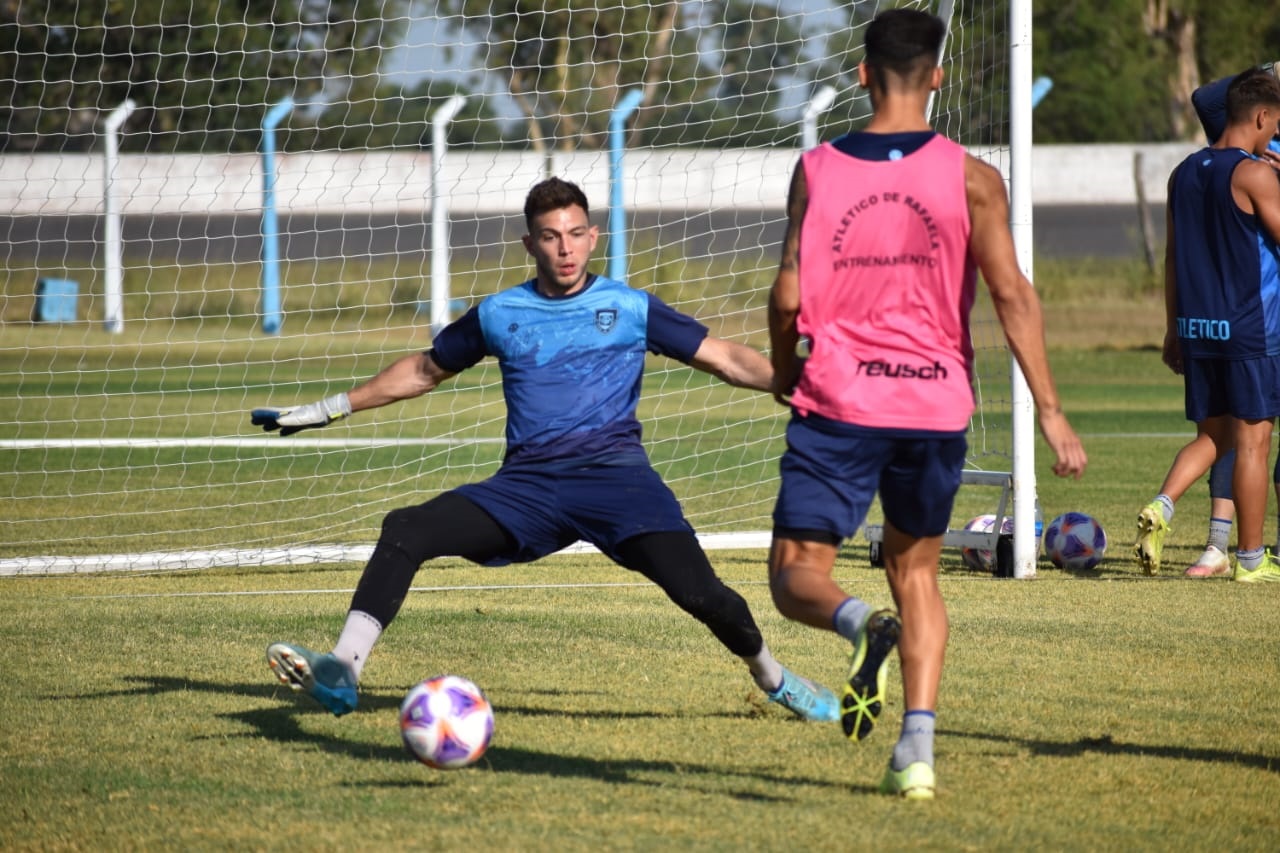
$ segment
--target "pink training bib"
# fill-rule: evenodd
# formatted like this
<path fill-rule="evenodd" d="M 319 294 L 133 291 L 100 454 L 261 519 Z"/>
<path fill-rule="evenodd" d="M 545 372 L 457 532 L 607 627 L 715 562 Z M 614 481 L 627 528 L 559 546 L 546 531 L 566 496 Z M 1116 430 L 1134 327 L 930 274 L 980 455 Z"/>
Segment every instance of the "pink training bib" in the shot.
<path fill-rule="evenodd" d="M 799 411 L 868 427 L 952 431 L 966 430 L 974 405 L 971 381 L 973 354 L 968 321 L 975 294 L 976 268 L 969 251 L 970 224 L 965 179 L 965 149 L 939 134 L 916 151 L 897 160 L 871 161 L 852 157 L 826 143 L 802 155 L 808 187 L 808 202 L 800 238 L 800 310 L 797 329 L 811 341 L 811 352 L 791 402 Z"/>

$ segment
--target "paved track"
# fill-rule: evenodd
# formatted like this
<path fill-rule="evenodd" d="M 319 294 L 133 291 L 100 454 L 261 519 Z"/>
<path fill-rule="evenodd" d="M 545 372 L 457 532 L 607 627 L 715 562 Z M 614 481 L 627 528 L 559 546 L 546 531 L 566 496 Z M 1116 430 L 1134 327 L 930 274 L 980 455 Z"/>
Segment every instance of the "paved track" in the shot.
<path fill-rule="evenodd" d="M 280 257 L 293 260 L 410 254 L 430 248 L 430 221 L 422 216 L 391 215 L 347 216 L 281 216 Z M 127 257 L 148 257 L 186 263 L 256 261 L 261 253 L 258 216 L 173 216 L 154 218 L 131 216 L 122 221 Z M 630 217 L 633 246 L 680 244 L 687 255 L 698 257 L 764 249 L 764 256 L 772 261 L 784 229 L 781 210 L 743 210 L 678 217 L 644 213 Z M 1034 245 L 1038 257 L 1055 258 L 1144 256 L 1137 208 L 1125 206 L 1046 206 L 1034 210 Z M 94 263 L 100 250 L 102 218 L 78 215 L 74 217 L 0 217 L 0 247 L 11 266 L 16 262 L 43 270 Z M 524 233 L 521 216 L 456 217 L 451 232 L 454 258 L 485 256 Z M 1163 240 L 1164 208 L 1160 205 L 1152 210 L 1158 252 Z M 608 218 L 601 210 L 593 217 L 603 227 Z"/>

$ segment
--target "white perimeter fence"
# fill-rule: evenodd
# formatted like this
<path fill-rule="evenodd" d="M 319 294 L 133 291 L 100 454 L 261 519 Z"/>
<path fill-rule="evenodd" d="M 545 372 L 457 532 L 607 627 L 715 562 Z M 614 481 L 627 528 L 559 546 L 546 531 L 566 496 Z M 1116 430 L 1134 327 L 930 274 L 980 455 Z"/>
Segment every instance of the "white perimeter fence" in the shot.
<path fill-rule="evenodd" d="M 798 149 L 738 149 L 716 150 L 656 148 L 627 151 L 627 206 L 633 210 L 661 210 L 664 199 L 678 199 L 681 209 L 781 208 Z M 280 154 L 275 196 L 281 213 L 383 213 L 430 210 L 431 153 L 388 151 Z M 252 153 L 231 155 L 121 155 L 114 177 L 122 215 L 245 214 L 262 210 L 261 156 Z M 1190 142 L 1154 145 L 1037 146 L 1034 150 L 1032 181 L 1034 204 L 1136 204 L 1141 184 L 1147 202 L 1163 203 L 1166 179 L 1173 166 L 1198 146 Z M 90 215 L 103 212 L 104 182 L 101 154 L 7 154 L 0 157 L 0 194 L 7 216 Z M 539 154 L 453 149 L 444 178 L 453 214 L 520 212 L 527 189 L 541 177 L 545 162 Z M 556 153 L 554 171 L 579 183 L 600 208 L 609 196 L 607 151 Z"/>

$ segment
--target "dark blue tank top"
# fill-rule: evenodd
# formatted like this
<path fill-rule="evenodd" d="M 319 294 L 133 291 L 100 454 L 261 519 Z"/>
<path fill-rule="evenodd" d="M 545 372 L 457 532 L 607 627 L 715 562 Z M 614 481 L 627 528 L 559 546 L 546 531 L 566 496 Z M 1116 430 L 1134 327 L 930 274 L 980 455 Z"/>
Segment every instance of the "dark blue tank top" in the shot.
<path fill-rule="evenodd" d="M 1252 156 L 1241 149 L 1204 148 L 1185 159 L 1174 171 L 1170 185 L 1169 206 L 1173 218 L 1177 307 L 1177 329 L 1184 357 L 1240 359 L 1280 355 L 1280 251 L 1254 215 L 1240 210 L 1232 195 L 1231 181 L 1234 170 Z"/>

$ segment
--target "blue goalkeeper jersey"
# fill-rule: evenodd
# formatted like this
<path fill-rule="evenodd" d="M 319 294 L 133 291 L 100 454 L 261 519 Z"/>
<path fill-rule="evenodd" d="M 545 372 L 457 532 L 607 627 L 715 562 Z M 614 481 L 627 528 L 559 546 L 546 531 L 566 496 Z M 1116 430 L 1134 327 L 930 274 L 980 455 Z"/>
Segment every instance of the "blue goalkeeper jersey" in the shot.
<path fill-rule="evenodd" d="M 538 293 L 532 280 L 488 297 L 438 334 L 430 355 L 442 369 L 458 373 L 489 355 L 496 356 L 501 370 L 507 412 L 505 465 L 526 464 L 546 465 L 649 464 L 641 442 L 641 426 L 636 416 L 646 350 L 689 363 L 707 335 L 706 327 L 647 293 L 610 279 L 591 275 L 583 289 L 567 297 L 551 298 Z"/>
<path fill-rule="evenodd" d="M 1177 303 L 1177 330 L 1183 354 L 1191 358 L 1245 359 L 1280 355 L 1280 250 L 1255 216 L 1241 210 L 1233 199 L 1231 183 L 1233 171 L 1252 155 L 1240 149 L 1203 148 L 1188 157 L 1174 170 L 1169 187 L 1169 202 L 1174 230 L 1174 268 Z"/>

